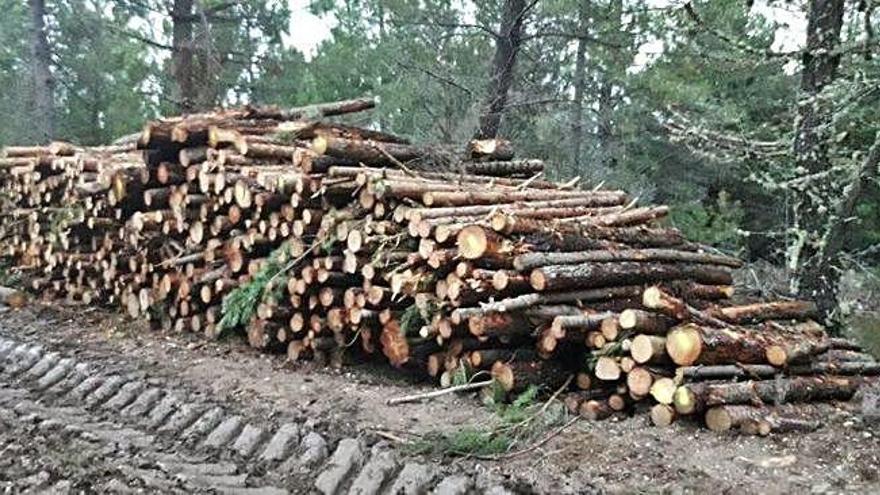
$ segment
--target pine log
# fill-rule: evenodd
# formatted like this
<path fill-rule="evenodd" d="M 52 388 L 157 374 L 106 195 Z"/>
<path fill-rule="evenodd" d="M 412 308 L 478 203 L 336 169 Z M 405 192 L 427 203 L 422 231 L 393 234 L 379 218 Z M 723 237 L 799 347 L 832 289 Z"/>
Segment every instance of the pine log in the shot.
<path fill-rule="evenodd" d="M 640 334 L 633 338 L 630 350 L 631 355 L 637 364 L 655 363 L 661 363 L 668 360 L 666 349 L 666 338 L 653 335 Z"/>
<path fill-rule="evenodd" d="M 649 263 L 627 262 L 597 263 L 590 262 L 574 265 L 551 265 L 533 270 L 529 276 L 533 289 L 541 291 L 564 290 L 574 288 L 604 287 L 650 283 L 671 280 L 689 279 L 709 284 L 729 284 L 733 282 L 730 272 L 725 269 L 711 265 L 679 263 Z"/>
<path fill-rule="evenodd" d="M 674 408 L 669 405 L 660 403 L 662 404 L 656 404 L 651 408 L 650 415 L 653 424 L 658 427 L 668 427 L 675 421 L 676 415 Z"/>
<path fill-rule="evenodd" d="M 626 200 L 625 193 L 618 191 L 605 191 L 597 192 L 548 190 L 536 189 L 534 190 L 510 191 L 499 191 L 487 190 L 426 192 L 422 198 L 422 203 L 428 206 L 442 206 L 446 207 L 455 206 L 497 204 L 513 203 L 523 201 L 544 201 L 557 199 L 574 198 L 585 200 L 588 206 L 600 207 L 605 206 L 617 206 L 623 204 Z"/>
<path fill-rule="evenodd" d="M 688 366 L 696 364 L 726 364 L 730 363 L 759 364 L 769 363 L 775 366 L 783 366 L 793 361 L 795 357 L 814 355 L 827 348 L 822 336 L 800 332 L 771 334 L 742 328 L 714 328 L 690 323 L 679 326 L 670 331 L 667 336 L 666 349 L 671 359 L 680 366 Z"/>
<path fill-rule="evenodd" d="M 787 432 L 792 431 L 809 432 L 820 428 L 822 423 L 817 419 L 802 417 L 811 413 L 810 409 L 804 407 L 796 409 L 791 403 L 784 408 L 775 407 L 759 407 L 740 405 L 719 406 L 708 410 L 705 416 L 705 421 L 710 430 L 717 432 L 722 432 L 737 428 L 743 433 L 765 436 L 772 432 Z"/>
<path fill-rule="evenodd" d="M 674 324 L 673 320 L 661 314 L 637 309 L 626 309 L 619 316 L 618 321 L 620 328 L 624 330 L 635 331 L 643 334 L 656 335 L 665 335 Z"/>
<path fill-rule="evenodd" d="M 464 162 L 461 167 L 465 173 L 478 175 L 497 176 L 532 175 L 543 172 L 545 167 L 544 162 L 540 160 L 529 159 L 523 160 L 495 161 L 473 162 Z"/>
<path fill-rule="evenodd" d="M 855 375 L 868 376 L 880 374 L 880 363 L 864 360 L 866 361 L 816 362 L 799 365 L 794 365 L 783 369 L 770 365 L 755 364 L 751 365 L 741 364 L 698 366 L 687 366 L 678 368 L 676 373 L 684 379 L 691 381 L 727 380 L 763 378 L 771 378 L 782 373 L 790 375 Z"/>
<path fill-rule="evenodd" d="M 597 289 L 581 290 L 551 293 L 533 293 L 500 300 L 492 303 L 483 304 L 480 308 L 461 308 L 453 312 L 453 317 L 463 318 L 473 314 L 484 314 L 492 312 L 507 312 L 520 310 L 535 306 L 577 302 L 586 303 L 628 298 L 634 297 L 642 292 L 641 286 L 622 286 Z"/>
<path fill-rule="evenodd" d="M 775 302 L 764 302 L 740 306 L 718 307 L 711 310 L 712 315 L 729 322 L 740 323 L 759 322 L 769 320 L 786 320 L 790 319 L 803 320 L 816 317 L 818 313 L 815 303 L 804 301 L 777 301 Z"/>
<path fill-rule="evenodd" d="M 496 361 L 491 368 L 491 375 L 504 392 L 521 392 L 531 385 L 535 385 L 551 390 L 559 388 L 568 378 L 568 374 L 556 362 L 539 360 L 535 361 L 516 360 L 508 362 Z"/>
<path fill-rule="evenodd" d="M 514 260 L 514 268 L 520 271 L 525 271 L 550 265 L 568 265 L 589 262 L 640 261 L 681 262 L 727 266 L 735 268 L 742 266 L 741 260 L 730 257 L 705 253 L 667 249 L 629 249 L 617 251 L 598 250 L 578 252 L 542 253 L 544 252 L 529 253 L 517 256 Z"/>
<path fill-rule="evenodd" d="M 854 378 L 822 376 L 799 376 L 762 381 L 750 381 L 734 383 L 714 383 L 706 382 L 685 385 L 676 390 L 674 401 L 677 410 L 683 415 L 701 411 L 714 406 L 744 404 L 777 404 L 839 400 L 849 400 L 858 389 L 861 381 Z"/>
<path fill-rule="evenodd" d="M 467 153 L 472 159 L 481 160 L 489 160 L 510 161 L 514 156 L 514 152 L 512 144 L 507 140 L 495 138 L 487 139 L 475 139 L 470 141 L 467 146 Z"/>

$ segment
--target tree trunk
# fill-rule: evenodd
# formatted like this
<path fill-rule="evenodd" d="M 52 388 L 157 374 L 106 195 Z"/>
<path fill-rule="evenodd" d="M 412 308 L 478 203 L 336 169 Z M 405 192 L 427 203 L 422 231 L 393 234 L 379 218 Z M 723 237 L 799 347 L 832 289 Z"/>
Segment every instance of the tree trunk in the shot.
<path fill-rule="evenodd" d="M 609 50 L 604 70 L 600 76 L 600 81 L 598 91 L 597 129 L 598 153 L 598 164 L 600 174 L 606 174 L 617 166 L 620 145 L 616 129 L 615 116 L 617 104 L 621 96 L 615 93 L 615 88 L 618 82 L 618 78 L 623 76 L 625 66 L 621 60 L 620 49 Z M 623 12 L 623 0 L 611 0 L 608 6 L 607 15 L 611 25 L 606 28 L 613 38 L 619 40 L 626 38 L 618 34 L 623 32 L 622 20 Z"/>
<path fill-rule="evenodd" d="M 794 150 L 796 165 L 807 174 L 814 174 L 826 171 L 831 167 L 828 146 L 833 133 L 832 110 L 822 94 L 823 90 L 836 79 L 840 60 L 839 47 L 845 0 L 810 0 L 807 30 L 807 42 L 802 58 L 803 67 L 801 81 L 802 94 L 797 128 L 794 140 Z M 824 253 L 821 244 L 831 239 L 823 239 L 829 219 L 828 212 L 836 194 L 826 181 L 822 181 L 797 197 L 794 209 L 801 246 L 794 250 L 794 264 L 796 271 L 792 280 L 792 288 L 795 293 L 815 299 L 822 315 L 828 318 L 836 308 L 839 274 L 834 253 Z"/>
<path fill-rule="evenodd" d="M 195 81 L 194 65 L 192 17 L 193 13 L 193 0 L 174 0 L 171 13 L 172 23 L 172 75 L 177 87 L 177 103 L 180 111 L 185 114 L 193 112 L 196 108 L 197 96 Z"/>
<path fill-rule="evenodd" d="M 475 139 L 496 138 L 500 127 L 502 115 L 505 110 L 509 89 L 513 82 L 515 62 L 522 42 L 522 29 L 528 6 L 526 0 L 505 0 L 498 32 L 495 39 L 495 52 L 492 62 L 491 73 L 483 113 L 480 118 L 478 128 L 474 135 Z"/>
<path fill-rule="evenodd" d="M 588 41 L 586 36 L 582 36 L 578 41 L 573 79 L 574 99 L 572 107 L 571 122 L 571 173 L 579 174 L 581 165 L 580 161 L 583 145 L 583 107 L 587 81 L 586 74 L 586 54 Z M 584 35 L 587 31 L 589 18 L 588 12 L 589 0 L 582 0 L 578 7 L 578 28 Z"/>
<path fill-rule="evenodd" d="M 54 137 L 54 79 L 50 70 L 51 62 L 51 55 L 47 39 L 45 22 L 46 12 L 44 0 L 29 0 L 31 15 L 31 70 L 33 81 L 33 94 L 34 110 L 31 114 L 33 127 L 36 133 L 36 140 L 41 143 L 49 143 Z"/>

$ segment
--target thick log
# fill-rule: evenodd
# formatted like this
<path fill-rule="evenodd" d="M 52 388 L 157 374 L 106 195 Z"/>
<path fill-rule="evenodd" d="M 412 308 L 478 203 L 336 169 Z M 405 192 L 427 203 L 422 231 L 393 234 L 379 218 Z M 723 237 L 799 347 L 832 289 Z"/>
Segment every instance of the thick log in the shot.
<path fill-rule="evenodd" d="M 714 328 L 691 323 L 679 326 L 668 332 L 666 343 L 666 350 L 673 362 L 680 366 L 688 366 L 696 364 L 727 364 L 731 363 L 758 364 L 768 363 L 777 366 L 786 365 L 796 356 L 815 354 L 826 349 L 822 334 L 810 334 L 805 332 L 781 333 L 774 334 L 742 328 Z"/>
<path fill-rule="evenodd" d="M 848 400 L 856 393 L 862 380 L 846 377 L 810 376 L 799 376 L 763 381 L 750 381 L 734 383 L 695 383 L 681 386 L 675 393 L 674 402 L 677 411 L 682 414 L 690 414 L 721 405 L 754 404 L 779 404 L 803 402 L 814 402 L 834 400 Z"/>
<path fill-rule="evenodd" d="M 643 334 L 656 335 L 665 335 L 670 328 L 674 326 L 674 320 L 669 318 L 662 314 L 636 309 L 627 309 L 620 314 L 618 321 L 619 325 L 622 330 L 635 331 Z"/>
<path fill-rule="evenodd" d="M 751 304 L 742 306 L 734 306 L 713 308 L 710 313 L 714 316 L 732 323 L 742 323 L 759 322 L 769 320 L 786 320 L 790 319 L 803 320 L 816 317 L 818 313 L 815 303 L 804 301 L 777 301 Z"/>
<path fill-rule="evenodd" d="M 627 199 L 625 193 L 618 191 L 603 191 L 599 192 L 552 190 L 534 189 L 536 190 L 508 191 L 496 191 L 490 190 L 425 192 L 421 202 L 427 206 L 458 206 L 496 204 L 512 203 L 524 201 L 543 201 L 568 198 L 577 198 L 587 202 L 587 206 L 601 207 L 622 205 Z"/>
<path fill-rule="evenodd" d="M 368 165 L 386 165 L 395 166 L 400 163 L 410 163 L 418 160 L 439 163 L 447 163 L 455 161 L 457 153 L 454 148 L 438 146 L 423 146 L 367 140 L 356 140 L 324 135 L 313 138 L 311 145 L 312 151 L 318 155 L 326 155 L 355 161 Z"/>
<path fill-rule="evenodd" d="M 533 245 L 535 251 L 581 251 L 612 248 L 623 249 L 630 247 L 677 247 L 681 248 L 689 246 L 678 229 L 650 227 L 646 226 L 622 227 L 583 226 L 575 224 L 564 224 L 564 227 L 557 227 L 556 231 L 542 232 L 538 231 L 527 236 L 526 240 Z"/>
<path fill-rule="evenodd" d="M 651 408 L 650 415 L 653 425 L 661 428 L 670 426 L 675 421 L 676 413 L 672 406 L 665 404 L 656 404 Z"/>
<path fill-rule="evenodd" d="M 467 146 L 467 154 L 473 159 L 482 161 L 487 160 L 510 161 L 514 156 L 514 152 L 512 144 L 508 140 L 495 138 L 489 139 L 475 139 L 470 141 Z"/>
<path fill-rule="evenodd" d="M 548 291 L 578 288 L 605 287 L 650 283 L 672 280 L 689 279 L 711 284 L 732 284 L 732 277 L 728 270 L 712 265 L 706 265 L 683 263 L 650 263 L 628 262 L 598 263 L 589 262 L 575 265 L 552 265 L 533 270 L 529 276 L 533 288 L 538 291 Z"/>
<path fill-rule="evenodd" d="M 692 366 L 679 367 L 675 373 L 683 379 L 690 381 L 731 380 L 744 379 L 771 378 L 781 374 L 796 375 L 853 375 L 870 376 L 880 374 L 880 363 L 873 361 L 865 360 L 861 361 L 825 362 L 815 362 L 806 364 L 790 366 L 784 369 L 769 365 L 754 364 L 750 365 L 743 364 Z"/>
<path fill-rule="evenodd" d="M 784 432 L 797 431 L 804 432 L 813 431 L 821 427 L 822 423 L 818 419 L 806 417 L 814 413 L 808 408 L 801 408 L 795 409 L 793 405 L 789 405 L 784 408 L 776 407 L 760 407 L 741 405 L 732 405 L 728 406 L 719 406 L 708 410 L 705 416 L 705 421 L 710 430 L 717 432 L 722 432 L 737 428 L 743 433 L 765 436 L 772 432 Z"/>
<path fill-rule="evenodd" d="M 546 253 L 542 252 L 529 253 L 517 256 L 514 260 L 514 268 L 520 271 L 526 271 L 550 265 L 567 265 L 591 262 L 638 261 L 681 262 L 727 266 L 735 268 L 742 266 L 741 260 L 727 256 L 696 252 L 667 249 L 629 249 L 619 251 L 599 250 L 576 252 Z"/>
<path fill-rule="evenodd" d="M 631 356 L 637 364 L 655 363 L 662 363 L 669 360 L 666 351 L 666 338 L 654 335 L 640 334 L 633 338 L 630 349 Z"/>
<path fill-rule="evenodd" d="M 543 160 L 528 159 L 524 160 L 498 161 L 470 162 L 463 163 L 461 167 L 465 173 L 480 175 L 495 176 L 533 175 L 544 171 L 545 166 Z"/>
<path fill-rule="evenodd" d="M 315 119 L 359 112 L 371 109 L 376 106 L 376 100 L 371 97 L 338 101 L 284 109 L 276 107 L 257 107 L 246 109 L 245 118 L 260 119 L 269 119 L 287 121 L 302 119 Z"/>
<path fill-rule="evenodd" d="M 465 318 L 473 314 L 484 314 L 492 312 L 506 312 L 519 310 L 540 305 L 548 305 L 564 303 L 585 303 L 607 301 L 617 299 L 631 298 L 642 292 L 641 286 L 622 286 L 597 289 L 570 291 L 554 293 L 532 293 L 483 304 L 480 308 L 461 308 L 453 312 L 453 317 Z"/>
<path fill-rule="evenodd" d="M 535 361 L 516 360 L 507 362 L 497 361 L 491 366 L 491 375 L 501 389 L 507 392 L 521 392 L 533 384 L 550 390 L 555 390 L 567 380 L 569 375 L 556 362 L 539 360 Z"/>

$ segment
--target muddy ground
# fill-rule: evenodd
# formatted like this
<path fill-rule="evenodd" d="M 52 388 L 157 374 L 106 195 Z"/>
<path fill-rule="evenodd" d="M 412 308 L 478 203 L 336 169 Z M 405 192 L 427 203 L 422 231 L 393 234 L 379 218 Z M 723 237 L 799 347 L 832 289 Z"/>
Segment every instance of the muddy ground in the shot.
<path fill-rule="evenodd" d="M 644 415 L 595 423 L 580 420 L 548 442 L 526 454 L 500 461 L 465 459 L 432 459 L 444 466 L 503 480 L 513 491 L 545 493 L 807 493 L 880 493 L 880 423 L 866 420 L 859 407 L 841 407 L 828 414 L 824 427 L 813 433 L 774 434 L 765 438 L 714 434 L 693 423 L 681 423 L 667 429 L 653 428 Z M 192 335 L 167 334 L 148 330 L 144 323 L 128 321 L 114 314 L 88 308 L 33 305 L 25 309 L 0 313 L 0 324 L 10 334 L 41 342 L 52 348 L 90 361 L 116 363 L 121 357 L 129 364 L 158 377 L 202 391 L 206 397 L 228 403 L 255 416 L 269 418 L 280 415 L 312 420 L 319 430 L 332 437 L 355 436 L 376 439 L 412 439 L 429 432 L 455 430 L 465 425 L 484 425 L 493 422 L 495 416 L 473 396 L 448 396 L 417 404 L 386 406 L 385 399 L 432 388 L 384 367 L 372 365 L 353 365 L 341 371 L 285 362 L 282 357 L 258 354 L 239 339 L 210 343 Z M 16 455 L 26 462 L 43 462 L 49 472 L 55 456 L 22 455 L 37 448 L 14 429 L 0 430 L 0 480 L 16 475 Z M 72 487 L 81 486 L 76 477 L 95 478 L 95 469 L 86 462 L 63 466 Z M 42 439 L 41 452 L 66 452 L 70 445 L 51 445 L 51 437 Z"/>

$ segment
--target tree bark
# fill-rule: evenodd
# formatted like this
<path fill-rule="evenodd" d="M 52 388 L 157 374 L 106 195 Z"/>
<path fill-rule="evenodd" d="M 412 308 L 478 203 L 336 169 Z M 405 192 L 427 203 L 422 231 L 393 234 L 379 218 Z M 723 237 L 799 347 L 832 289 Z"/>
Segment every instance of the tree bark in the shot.
<path fill-rule="evenodd" d="M 570 141 L 571 145 L 571 173 L 576 174 L 580 173 L 581 163 L 581 156 L 583 145 L 583 108 L 587 82 L 586 71 L 586 56 L 588 39 L 583 35 L 578 41 L 573 79 L 574 99 L 572 106 L 571 121 L 570 125 L 571 131 Z M 588 10 L 589 6 L 589 0 L 580 0 L 578 7 L 578 28 L 584 35 L 587 29 L 589 20 Z"/>
<path fill-rule="evenodd" d="M 193 112 L 196 108 L 197 101 L 197 92 L 195 82 L 194 53 L 192 20 L 194 0 L 174 0 L 171 13 L 172 25 L 172 73 L 176 86 L 178 107 L 181 113 L 186 114 Z"/>
<path fill-rule="evenodd" d="M 513 265 L 517 270 L 524 271 L 550 265 L 556 265 L 577 264 L 587 262 L 642 261 L 683 262 L 705 264 L 714 264 L 733 267 L 742 267 L 742 262 L 735 258 L 722 255 L 716 255 L 705 253 L 667 249 L 616 250 L 598 250 L 575 252 L 530 253 L 518 256 L 514 260 Z"/>
<path fill-rule="evenodd" d="M 711 383 L 690 384 L 685 386 L 693 396 L 696 406 L 695 410 L 722 405 L 747 404 L 778 404 L 832 400 L 847 400 L 855 394 L 861 381 L 857 378 L 835 377 L 805 376 L 773 380 L 715 384 Z"/>
<path fill-rule="evenodd" d="M 592 262 L 574 265 L 556 265 L 546 266 L 532 271 L 530 278 L 533 288 L 538 291 L 548 291 L 583 288 L 651 283 L 681 279 L 688 279 L 703 283 L 723 285 L 733 283 L 729 270 L 715 266 L 681 263 L 659 263 L 617 262 L 608 263 Z"/>
<path fill-rule="evenodd" d="M 496 137 L 500 128 L 502 116 L 507 104 L 508 93 L 513 81 L 516 59 L 522 43 L 522 28 L 529 6 L 525 0 L 505 0 L 498 32 L 495 38 L 495 53 L 493 57 L 490 78 L 482 115 L 479 120 L 478 128 L 474 135 L 474 139 L 487 139 Z"/>
<path fill-rule="evenodd" d="M 810 0 L 809 5 L 806 46 L 802 58 L 801 89 L 803 93 L 798 111 L 799 117 L 793 145 L 796 164 L 806 174 L 816 174 L 830 169 L 829 144 L 833 134 L 832 110 L 822 94 L 823 90 L 836 79 L 841 56 L 838 51 L 844 14 L 844 0 Z M 825 212 L 829 210 L 836 194 L 829 183 L 822 181 L 798 196 L 794 208 L 795 218 L 802 243 L 798 249 L 794 249 L 795 272 L 792 282 L 794 293 L 815 299 L 822 315 L 828 318 L 836 308 L 839 277 L 834 252 L 825 257 L 821 244 L 830 240 L 822 238 L 826 231 L 829 215 Z"/>
<path fill-rule="evenodd" d="M 44 0 L 29 0 L 31 19 L 31 71 L 33 82 L 33 97 L 34 109 L 31 113 L 33 127 L 36 133 L 36 140 L 41 143 L 49 143 L 53 138 L 55 133 L 54 126 L 54 88 L 55 82 L 50 68 L 51 64 L 51 54 L 47 38 L 45 21 L 46 11 Z"/>

